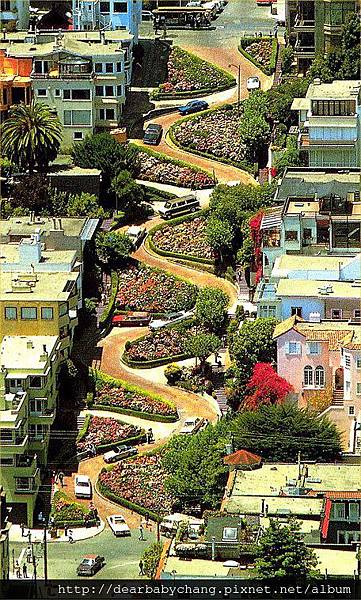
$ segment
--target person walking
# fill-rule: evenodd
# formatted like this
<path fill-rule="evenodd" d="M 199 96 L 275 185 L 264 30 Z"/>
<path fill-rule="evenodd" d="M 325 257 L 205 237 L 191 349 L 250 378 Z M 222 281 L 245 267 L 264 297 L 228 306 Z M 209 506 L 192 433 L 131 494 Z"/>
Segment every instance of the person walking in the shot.
<path fill-rule="evenodd" d="M 27 567 L 27 565 L 24 561 L 22 569 L 23 576 L 24 578 L 28 578 Z"/>
<path fill-rule="evenodd" d="M 64 527 L 64 536 L 67 537 L 68 535 L 68 526 L 65 522 Z"/>
<path fill-rule="evenodd" d="M 69 543 L 72 543 L 70 544 L 74 543 L 73 534 L 72 530 L 69 529 L 68 532 L 68 537 Z"/>
<path fill-rule="evenodd" d="M 21 523 L 20 527 L 21 529 L 21 536 L 24 537 L 25 525 L 24 523 Z"/>
<path fill-rule="evenodd" d="M 16 576 L 17 578 L 21 578 L 21 574 L 20 567 L 18 560 L 16 560 L 15 565 L 15 570 Z"/>
<path fill-rule="evenodd" d="M 25 552 L 26 559 L 27 563 L 31 563 L 32 561 L 32 551 L 31 546 L 28 546 Z"/>
<path fill-rule="evenodd" d="M 63 486 L 64 488 L 64 478 L 65 476 L 63 472 L 61 470 L 58 474 L 58 478 L 62 488 Z"/>
<path fill-rule="evenodd" d="M 31 544 L 31 531 L 29 528 L 27 536 L 28 538 L 28 543 Z"/>
<path fill-rule="evenodd" d="M 145 541 L 144 534 L 143 526 L 142 521 L 139 526 L 139 541 Z"/>
<path fill-rule="evenodd" d="M 139 565 L 139 574 L 140 576 L 144 576 L 145 575 L 144 570 L 144 565 L 142 560 L 140 560 Z"/>

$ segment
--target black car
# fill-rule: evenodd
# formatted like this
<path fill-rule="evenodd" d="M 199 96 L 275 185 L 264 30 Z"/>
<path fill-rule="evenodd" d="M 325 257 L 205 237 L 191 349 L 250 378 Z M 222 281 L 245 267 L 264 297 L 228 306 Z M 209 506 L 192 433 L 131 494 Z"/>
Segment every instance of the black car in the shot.
<path fill-rule="evenodd" d="M 178 107 L 178 111 L 183 115 L 187 115 L 193 113 L 208 109 L 209 107 L 208 103 L 206 101 L 200 100 L 194 100 L 189 102 L 184 106 L 182 106 Z"/>
<path fill-rule="evenodd" d="M 105 564 L 105 558 L 99 555 L 92 554 L 84 556 L 81 562 L 77 569 L 77 576 L 92 576 L 102 568 Z"/>
<path fill-rule="evenodd" d="M 156 145 L 160 142 L 163 133 L 163 129 L 161 125 L 154 123 L 150 123 L 147 127 L 144 134 L 143 141 L 145 144 Z"/>

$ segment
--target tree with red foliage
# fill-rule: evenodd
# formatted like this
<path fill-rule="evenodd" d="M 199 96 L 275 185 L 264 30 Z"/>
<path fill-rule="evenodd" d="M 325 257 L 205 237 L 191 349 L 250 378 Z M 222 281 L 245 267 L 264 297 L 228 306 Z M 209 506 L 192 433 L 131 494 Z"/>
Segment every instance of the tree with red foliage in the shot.
<path fill-rule="evenodd" d="M 283 378 L 279 376 L 270 363 L 256 363 L 254 367 L 252 375 L 247 385 L 248 392 L 241 407 L 250 410 L 254 410 L 258 409 L 260 405 L 267 404 L 279 404 L 283 403 L 288 393 L 293 391 L 293 387 Z"/>

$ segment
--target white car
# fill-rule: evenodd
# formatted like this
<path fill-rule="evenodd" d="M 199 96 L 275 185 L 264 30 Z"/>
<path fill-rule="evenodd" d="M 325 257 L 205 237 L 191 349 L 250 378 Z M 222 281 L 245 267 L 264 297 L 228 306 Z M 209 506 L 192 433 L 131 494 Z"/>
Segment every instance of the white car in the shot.
<path fill-rule="evenodd" d="M 189 418 L 185 421 L 184 425 L 180 431 L 180 434 L 184 435 L 189 434 L 191 434 L 197 430 L 201 419 L 193 417 L 195 418 Z"/>
<path fill-rule="evenodd" d="M 258 76 L 252 76 L 254 77 L 249 77 L 247 80 L 247 90 L 250 91 L 260 89 L 261 85 L 261 84 L 260 80 Z"/>
<path fill-rule="evenodd" d="M 161 319 L 152 320 L 149 325 L 149 328 L 153 331 L 161 329 L 170 325 L 179 323 L 189 318 L 193 317 L 193 311 L 179 311 L 181 312 L 169 314 L 167 318 Z"/>
<path fill-rule="evenodd" d="M 131 241 L 134 248 L 137 249 L 145 237 L 147 232 L 145 227 L 132 226 L 127 229 L 126 234 L 129 238 Z"/>
<path fill-rule="evenodd" d="M 123 516 L 119 514 L 115 514 L 107 517 L 107 519 L 109 526 L 116 537 L 126 536 L 130 536 L 131 532 L 129 527 L 126 522 Z"/>
<path fill-rule="evenodd" d="M 85 475 L 76 475 L 74 483 L 74 490 L 76 498 L 81 498 L 92 499 L 92 485 L 89 477 Z"/>

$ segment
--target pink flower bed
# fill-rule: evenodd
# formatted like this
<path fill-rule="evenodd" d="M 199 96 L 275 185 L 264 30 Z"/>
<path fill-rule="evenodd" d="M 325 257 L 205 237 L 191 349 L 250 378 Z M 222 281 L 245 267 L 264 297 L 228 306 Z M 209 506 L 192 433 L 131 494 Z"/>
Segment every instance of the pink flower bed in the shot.
<path fill-rule="evenodd" d="M 128 461 L 128 459 L 119 463 L 110 471 L 100 473 L 99 480 L 111 492 L 150 511 L 165 513 L 171 512 L 173 501 L 172 497 L 165 489 L 164 482 L 168 474 L 161 465 L 161 460 L 158 454 L 153 456 L 140 456 Z"/>
<path fill-rule="evenodd" d="M 104 384 L 101 390 L 96 393 L 95 404 L 102 404 L 153 414 L 158 414 L 168 416 L 176 416 L 177 412 L 176 409 L 158 400 L 134 392 L 130 392 L 120 387 L 114 387 L 109 384 Z"/>
<path fill-rule="evenodd" d="M 153 241 L 158 248 L 164 251 L 174 252 L 206 259 L 210 259 L 214 258 L 214 254 L 207 241 L 206 234 L 206 220 L 203 216 L 192 220 L 181 223 L 177 225 L 164 227 L 153 234 Z"/>
<path fill-rule="evenodd" d="M 91 416 L 86 434 L 81 440 L 77 442 L 77 450 L 81 451 L 90 445 L 94 445 L 96 447 L 113 443 L 137 436 L 141 433 L 141 428 L 131 425 L 129 425 L 113 418 Z"/>
<path fill-rule="evenodd" d="M 135 341 L 125 353 L 126 357 L 134 361 L 148 361 L 180 355 L 184 352 L 184 343 L 187 337 L 184 332 L 173 329 L 165 329 L 149 335 L 142 339 Z"/>
<path fill-rule="evenodd" d="M 174 185 L 182 187 L 197 189 L 203 189 L 213 186 L 215 183 L 214 179 L 204 172 L 195 170 L 189 167 L 177 164 L 162 157 L 157 157 L 145 152 L 139 152 L 138 156 L 140 160 L 140 166 L 139 179 L 166 184 Z"/>

